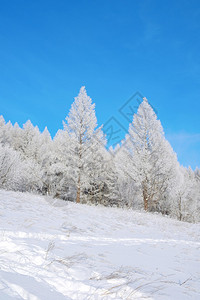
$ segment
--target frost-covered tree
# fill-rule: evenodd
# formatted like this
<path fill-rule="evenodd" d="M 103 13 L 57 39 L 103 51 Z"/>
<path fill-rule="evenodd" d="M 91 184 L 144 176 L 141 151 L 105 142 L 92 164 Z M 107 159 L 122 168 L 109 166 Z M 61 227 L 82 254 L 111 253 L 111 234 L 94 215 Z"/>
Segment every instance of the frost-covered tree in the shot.
<path fill-rule="evenodd" d="M 100 133 L 101 129 L 97 128 L 97 121 L 95 113 L 95 104 L 92 104 L 92 100 L 86 93 L 85 87 L 82 87 L 78 95 L 72 105 L 69 114 L 66 118 L 67 123 L 64 125 L 64 129 L 67 131 L 70 138 L 70 147 L 69 151 L 71 163 L 73 170 L 73 180 L 75 183 L 77 192 L 76 199 L 76 203 L 80 202 L 83 195 L 87 194 L 86 190 L 90 188 L 90 182 L 89 171 L 91 167 L 96 168 L 94 157 L 99 149 L 97 145 L 100 145 L 102 139 L 102 144 L 104 143 L 103 139 L 103 135 Z"/>
<path fill-rule="evenodd" d="M 3 117 L 4 116 L 0 116 L 0 142 L 2 145 L 6 145 L 10 146 L 12 137 L 12 131 L 13 127 L 10 121 L 7 124 L 5 121 Z"/>
<path fill-rule="evenodd" d="M 67 130 L 59 130 L 54 138 L 53 143 L 51 162 L 50 168 L 51 178 L 51 194 L 55 197 L 62 198 L 62 199 L 74 201 L 76 196 L 76 184 L 74 180 L 75 176 L 75 171 L 73 168 L 71 148 L 71 143 L 70 137 Z"/>
<path fill-rule="evenodd" d="M 129 127 L 129 132 L 123 145 L 123 149 L 127 164 L 124 169 L 126 173 L 130 176 L 139 190 L 140 190 L 140 194 L 143 200 L 143 206 L 145 211 L 158 210 L 164 213 L 169 213 L 169 204 L 167 200 L 169 199 L 172 192 L 175 173 L 174 172 L 177 161 L 177 158 L 170 145 L 165 138 L 162 126 L 151 106 L 149 104 L 146 98 L 144 98 L 138 109 L 137 114 L 134 115 L 132 124 Z"/>
<path fill-rule="evenodd" d="M 46 126 L 44 130 L 39 136 L 36 142 L 37 144 L 37 157 L 35 158 L 36 162 L 40 167 L 40 171 L 39 173 L 41 178 L 42 186 L 42 193 L 45 194 L 51 194 L 52 175 L 50 170 L 52 162 L 52 150 L 53 146 L 52 143 L 52 139 L 48 130 Z"/>
<path fill-rule="evenodd" d="M 200 184 L 200 169 L 198 168 L 196 168 L 194 172 L 195 178 L 195 180 L 198 181 L 196 182 Z"/>
<path fill-rule="evenodd" d="M 13 127 L 12 134 L 12 139 L 11 146 L 13 149 L 22 153 L 23 137 L 23 132 L 22 128 L 19 127 L 18 123 L 15 123 Z"/>
<path fill-rule="evenodd" d="M 119 174 L 118 174 L 115 162 L 114 157 L 115 156 L 111 155 L 112 149 L 110 149 L 110 152 L 107 152 L 106 158 L 106 163 L 104 166 L 104 188 L 103 201 L 104 205 L 118 206 L 122 206 L 122 198 L 120 194 L 119 185 L 120 181 Z"/>
<path fill-rule="evenodd" d="M 19 152 L 29 171 L 29 175 L 26 182 L 27 187 L 26 188 L 31 191 L 35 191 L 44 193 L 48 191 L 48 185 L 49 187 L 48 179 L 49 181 L 48 174 L 48 170 L 50 162 L 51 150 L 51 137 L 46 127 L 42 135 L 37 126 L 34 127 L 31 122 L 32 121 L 28 121 L 24 124 L 22 130 L 17 123 L 14 126 L 12 132 L 12 142 L 11 144 L 14 149 Z"/>
<path fill-rule="evenodd" d="M 5 140 L 6 132 L 5 126 L 6 124 L 4 119 L 2 115 L 0 117 L 0 142 L 1 144 L 5 144 Z"/>
<path fill-rule="evenodd" d="M 123 207 L 124 206 L 132 208 L 139 209 L 143 208 L 142 198 L 140 194 L 140 190 L 133 177 L 129 166 L 130 162 L 130 154 L 129 154 L 127 149 L 123 146 L 125 146 L 122 142 L 121 148 L 118 144 L 116 148 L 115 147 L 115 152 L 114 159 L 119 180 L 118 185 L 119 190 L 120 194 L 120 198 L 122 199 L 121 203 Z"/>
<path fill-rule="evenodd" d="M 200 207 L 199 203 L 200 199 L 200 186 L 197 180 L 196 179 L 195 172 L 189 167 L 188 169 L 182 166 L 180 166 L 178 172 L 178 176 L 176 182 L 176 194 L 173 199 L 171 203 L 171 214 L 181 221 L 196 222 L 200 221 Z"/>
<path fill-rule="evenodd" d="M 196 207 L 196 220 L 194 221 L 199 222 L 200 222 L 200 169 L 198 168 L 197 167 L 194 173 L 195 177 L 195 191 Z"/>
<path fill-rule="evenodd" d="M 95 151 L 92 156 L 93 162 L 90 169 L 88 173 L 90 180 L 90 187 L 88 191 L 89 197 L 91 198 L 90 203 L 101 204 L 107 206 L 120 206 L 121 204 L 120 200 L 121 200 L 120 196 L 118 182 L 119 184 L 119 179 L 114 160 L 114 156 L 111 154 L 111 150 L 109 151 L 103 146 L 97 144 L 99 148 L 95 156 Z"/>
<path fill-rule="evenodd" d="M 39 145 L 38 140 L 39 142 L 40 132 L 37 126 L 34 127 L 30 120 L 28 120 L 23 126 L 22 137 L 22 141 L 21 150 L 23 155 L 24 153 L 24 156 L 34 160 L 35 158 L 36 160 L 38 159 Z"/>
<path fill-rule="evenodd" d="M 18 190 L 23 191 L 24 189 L 24 181 L 27 175 L 27 171 L 26 166 L 23 162 L 21 157 L 19 153 L 8 146 L 6 145 L 2 146 L 0 143 L 0 188 L 4 188 L 10 190 Z"/>

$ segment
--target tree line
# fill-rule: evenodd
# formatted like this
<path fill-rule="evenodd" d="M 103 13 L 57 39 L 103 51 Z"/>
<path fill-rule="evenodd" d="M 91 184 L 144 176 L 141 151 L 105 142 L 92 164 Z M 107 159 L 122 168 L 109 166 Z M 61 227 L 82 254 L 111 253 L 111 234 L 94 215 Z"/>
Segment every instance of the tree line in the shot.
<path fill-rule="evenodd" d="M 165 137 L 162 126 L 148 100 L 144 98 L 130 124 L 128 133 L 123 141 L 116 148 L 106 149 L 106 137 L 103 131 L 103 126 L 98 127 L 94 104 L 83 86 L 74 101 L 63 125 L 63 129 L 58 131 L 56 135 L 52 140 L 47 128 L 42 132 L 28 120 L 21 129 L 17 123 L 13 126 L 10 122 L 6 123 L 2 115 L 0 119 L 0 188 L 17 191 L 38 193 L 76 202 L 141 209 L 152 212 L 157 212 L 174 217 L 180 220 L 191 222 L 200 222 L 200 171 L 197 167 L 195 171 L 190 168 L 185 168 L 179 164 L 176 154 Z"/>

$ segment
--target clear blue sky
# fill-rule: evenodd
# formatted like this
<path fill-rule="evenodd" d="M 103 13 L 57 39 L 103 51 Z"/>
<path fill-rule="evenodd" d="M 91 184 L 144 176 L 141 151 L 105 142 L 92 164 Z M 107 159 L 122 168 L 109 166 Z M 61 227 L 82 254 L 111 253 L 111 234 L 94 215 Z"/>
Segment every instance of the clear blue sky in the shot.
<path fill-rule="evenodd" d="M 0 112 L 4 117 L 6 121 L 17 122 L 21 125 L 29 119 L 42 130 L 47 126 L 53 137 L 62 125 L 62 121 L 68 113 L 70 107 L 81 86 L 85 85 L 88 93 L 96 104 L 96 110 L 99 125 L 108 121 L 112 116 L 128 129 L 128 121 L 120 114 L 119 109 L 137 90 L 147 98 L 157 111 L 168 139 L 177 153 L 179 160 L 183 165 L 200 166 L 200 0 L 178 0 L 174 1 L 166 0 L 129 0 L 125 1 L 111 0 L 92 1 L 42 0 L 29 1 L 25 0 L 0 0 Z"/>

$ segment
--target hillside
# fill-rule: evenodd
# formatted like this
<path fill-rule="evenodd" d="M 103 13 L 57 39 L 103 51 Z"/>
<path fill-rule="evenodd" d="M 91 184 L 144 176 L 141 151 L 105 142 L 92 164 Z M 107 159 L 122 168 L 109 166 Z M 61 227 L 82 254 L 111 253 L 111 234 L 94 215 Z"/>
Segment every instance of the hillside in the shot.
<path fill-rule="evenodd" d="M 87 299 L 200 299 L 200 224 L 192 224 L 181 222 L 157 215 L 114 208 L 96 207 L 72 203 L 34 195 L 19 193 L 0 191 L 0 300 L 21 299 L 38 300 Z"/>

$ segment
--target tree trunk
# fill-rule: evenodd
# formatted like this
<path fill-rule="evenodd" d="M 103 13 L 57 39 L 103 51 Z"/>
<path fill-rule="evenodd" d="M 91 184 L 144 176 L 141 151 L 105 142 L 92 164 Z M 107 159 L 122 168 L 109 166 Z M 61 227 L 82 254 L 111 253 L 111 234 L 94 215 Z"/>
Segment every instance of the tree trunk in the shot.
<path fill-rule="evenodd" d="M 144 210 L 147 211 L 148 211 L 148 197 L 146 188 L 144 185 L 143 190 L 143 196 Z"/>
<path fill-rule="evenodd" d="M 80 191 L 81 193 L 80 186 L 80 174 L 78 180 L 77 192 L 76 203 L 80 203 Z"/>
<path fill-rule="evenodd" d="M 182 221 L 182 200 L 180 196 L 178 205 L 179 209 L 179 220 Z"/>

